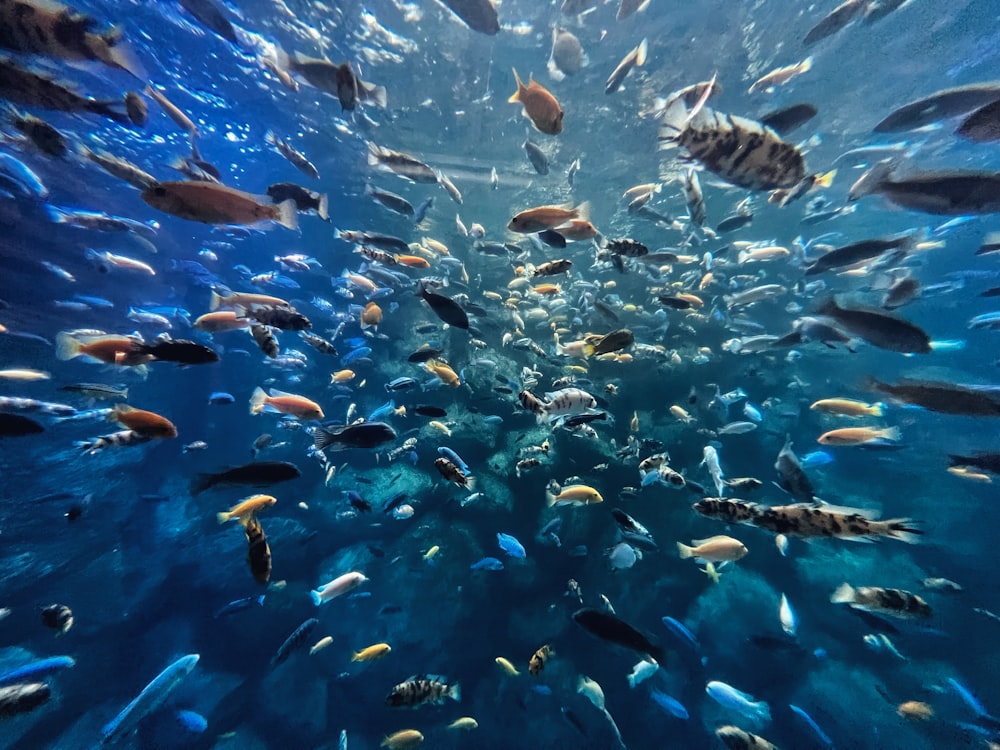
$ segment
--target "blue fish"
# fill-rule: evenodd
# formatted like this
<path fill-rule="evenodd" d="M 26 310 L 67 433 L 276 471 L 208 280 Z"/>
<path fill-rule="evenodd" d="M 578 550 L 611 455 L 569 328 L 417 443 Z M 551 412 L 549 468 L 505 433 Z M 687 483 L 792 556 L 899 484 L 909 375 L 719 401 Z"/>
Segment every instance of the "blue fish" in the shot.
<path fill-rule="evenodd" d="M 701 648 L 700 643 L 696 637 L 684 624 L 672 617 L 666 616 L 661 618 L 661 621 L 667 629 L 696 654 L 701 653 Z"/>
<path fill-rule="evenodd" d="M 685 707 L 678 701 L 672 697 L 656 689 L 651 689 L 650 694 L 651 698 L 662 708 L 677 718 L 684 720 L 689 719 L 689 714 Z"/>
<path fill-rule="evenodd" d="M 826 465 L 833 462 L 834 458 L 830 453 L 821 450 L 817 450 L 804 455 L 800 457 L 800 462 L 803 468 L 812 468 Z"/>
<path fill-rule="evenodd" d="M 955 678 L 948 678 L 947 682 L 951 688 L 955 691 L 965 704 L 975 713 L 978 718 L 984 718 L 989 719 L 995 722 L 999 721 L 991 716 L 976 696 L 966 687 Z"/>
<path fill-rule="evenodd" d="M 504 569 L 504 564 L 499 559 L 492 557 L 486 557 L 470 566 L 470 570 L 479 570 L 498 571 Z"/>
<path fill-rule="evenodd" d="M 232 404 L 236 401 L 233 395 L 226 392 L 214 392 L 209 395 L 208 403 L 212 405 L 225 405 Z"/>
<path fill-rule="evenodd" d="M 7 685 L 20 682 L 37 681 L 46 676 L 63 669 L 70 668 L 75 665 L 75 660 L 69 656 L 56 656 L 34 661 L 0 674 L 0 685 Z"/>
<path fill-rule="evenodd" d="M 385 418 L 391 416 L 394 412 L 396 407 L 394 400 L 390 400 L 376 409 L 367 417 L 367 422 L 381 421 Z"/>
<path fill-rule="evenodd" d="M 384 299 L 385 298 L 391 296 L 395 293 L 394 289 L 387 287 L 379 287 L 367 295 L 366 298 L 370 300 Z"/>
<path fill-rule="evenodd" d="M 641 481 L 641 487 L 647 487 L 651 486 L 657 482 L 659 478 L 659 473 L 655 470 L 651 470 L 646 473 L 643 477 Z"/>
<path fill-rule="evenodd" d="M 257 596 L 251 596 L 236 600 L 230 602 L 215 612 L 213 616 L 217 619 L 226 616 L 248 609 L 254 606 L 263 606 L 265 598 L 264 594 Z"/>
<path fill-rule="evenodd" d="M 73 299 L 84 303 L 94 308 L 109 309 L 114 309 L 114 303 L 104 298 L 81 294 L 74 294 Z"/>
<path fill-rule="evenodd" d="M 833 748 L 833 741 L 819 726 L 806 711 L 795 705 L 789 703 L 789 708 L 803 720 L 810 728 L 823 745 L 829 748 Z"/>
<path fill-rule="evenodd" d="M 0 188 L 10 191 L 14 190 L 23 197 L 43 199 L 48 195 L 48 190 L 37 175 L 23 163 L 6 153 L 0 153 Z"/>
<path fill-rule="evenodd" d="M 466 474 L 470 474 L 471 472 L 470 467 L 453 449 L 443 446 L 438 448 L 438 453 L 443 456 L 456 465 Z"/>
<path fill-rule="evenodd" d="M 364 346 L 349 352 L 341 358 L 341 363 L 345 365 L 363 358 L 365 358 L 372 353 L 372 348 Z"/>
<path fill-rule="evenodd" d="M 501 550 L 511 557 L 519 559 L 526 559 L 526 552 L 523 546 L 514 536 L 504 533 L 497 533 L 498 544 Z"/>
<path fill-rule="evenodd" d="M 200 714 L 196 712 L 188 710 L 178 710 L 175 716 L 178 722 L 189 732 L 196 734 L 201 734 L 207 730 L 208 724 L 207 720 Z"/>
<path fill-rule="evenodd" d="M 498 415 L 489 415 L 483 418 L 484 424 L 494 425 L 498 425 L 503 423 L 503 418 Z"/>
<path fill-rule="evenodd" d="M 415 224 L 420 224 L 424 219 L 428 210 L 433 206 L 434 198 L 430 197 L 423 201 L 415 208 L 413 220 Z"/>
<path fill-rule="evenodd" d="M 360 337 L 352 337 L 344 339 L 343 342 L 347 348 L 352 349 L 363 346 L 367 343 L 367 339 L 362 336 Z"/>
<path fill-rule="evenodd" d="M 532 692 L 542 695 L 547 696 L 551 696 L 553 693 L 552 689 L 546 685 L 537 684 L 531 687 Z"/>

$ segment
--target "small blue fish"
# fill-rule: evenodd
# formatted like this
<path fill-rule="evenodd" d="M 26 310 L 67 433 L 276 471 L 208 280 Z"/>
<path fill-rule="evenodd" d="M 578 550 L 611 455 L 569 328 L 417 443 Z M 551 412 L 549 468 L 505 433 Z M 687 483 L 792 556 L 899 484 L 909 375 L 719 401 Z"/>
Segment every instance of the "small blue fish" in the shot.
<path fill-rule="evenodd" d="M 498 571 L 504 569 L 504 564 L 499 559 L 492 557 L 486 557 L 470 566 L 470 570 L 479 570 Z"/>
<path fill-rule="evenodd" d="M 800 462 L 803 468 L 812 468 L 827 465 L 833 462 L 834 458 L 830 453 L 821 450 L 817 450 L 804 455 L 800 457 Z"/>
<path fill-rule="evenodd" d="M 531 687 L 532 692 L 542 695 L 547 696 L 551 696 L 553 693 L 552 689 L 546 685 L 537 684 Z"/>
<path fill-rule="evenodd" d="M 0 153 L 0 188 L 17 191 L 23 197 L 44 199 L 48 194 L 48 190 L 37 175 L 23 163 L 6 153 Z"/>
<path fill-rule="evenodd" d="M 992 718 L 978 698 L 966 687 L 955 678 L 948 678 L 947 682 L 951 688 L 955 691 L 966 705 L 980 718 Z"/>
<path fill-rule="evenodd" d="M 526 559 L 526 551 L 522 544 L 513 536 L 505 533 L 497 533 L 498 546 L 510 557 L 518 559 Z"/>
<path fill-rule="evenodd" d="M 484 424 L 493 425 L 498 425 L 503 423 L 503 418 L 498 415 L 489 415 L 483 418 Z"/>
<path fill-rule="evenodd" d="M 189 732 L 195 734 L 200 734 L 206 731 L 208 726 L 208 722 L 202 715 L 190 710 L 178 710 L 176 714 L 177 721 Z"/>
<path fill-rule="evenodd" d="M 344 339 L 343 342 L 347 348 L 352 349 L 363 346 L 367 343 L 367 339 L 362 336 L 360 337 L 352 337 Z M 362 308 L 359 308 L 359 312 Z"/>
<path fill-rule="evenodd" d="M 672 617 L 666 616 L 660 620 L 668 630 L 690 649 L 696 654 L 700 654 L 701 649 L 700 643 L 696 637 L 684 624 Z"/>
<path fill-rule="evenodd" d="M 372 353 L 372 349 L 366 346 L 362 346 L 348 353 L 341 358 L 341 363 L 345 365 L 366 357 Z"/>
<path fill-rule="evenodd" d="M 13 683 L 37 681 L 48 675 L 66 668 L 72 668 L 75 664 L 75 660 L 69 656 L 56 656 L 35 661 L 0 674 L 0 685 L 8 685 Z"/>
<path fill-rule="evenodd" d="M 367 417 L 367 422 L 381 421 L 394 413 L 396 407 L 394 400 L 390 400 L 376 409 Z"/>
<path fill-rule="evenodd" d="M 822 744 L 826 747 L 833 748 L 833 741 L 819 726 L 812 718 L 812 717 L 801 708 L 789 703 L 789 708 L 803 720 L 811 729 Z"/>
<path fill-rule="evenodd" d="M 656 689 L 651 689 L 650 694 L 651 698 L 662 708 L 677 718 L 684 720 L 689 719 L 689 714 L 685 707 L 678 701 L 672 697 Z"/>
<path fill-rule="evenodd" d="M 648 487 L 653 485 L 657 482 L 659 478 L 659 474 L 657 470 L 653 470 L 647 472 L 643 477 L 641 483 L 641 487 Z"/>
<path fill-rule="evenodd" d="M 425 219 L 427 212 L 433 205 L 434 199 L 432 196 L 423 201 L 415 208 L 413 220 L 414 220 L 414 224 L 420 224 Z"/>
<path fill-rule="evenodd" d="M 111 301 L 104 298 L 89 295 L 79 294 L 75 294 L 73 297 L 74 300 L 80 301 L 92 307 L 102 309 L 113 309 L 115 304 Z"/>
<path fill-rule="evenodd" d="M 250 596 L 230 602 L 215 612 L 213 616 L 217 619 L 226 616 L 248 609 L 256 605 L 262 607 L 266 596 L 262 594 L 258 596 Z"/>
<path fill-rule="evenodd" d="M 453 449 L 443 446 L 438 448 L 439 455 L 443 456 L 456 465 L 466 474 L 470 474 L 471 472 L 470 467 Z"/>
<path fill-rule="evenodd" d="M 373 300 L 382 299 L 391 296 L 395 293 L 394 289 L 387 287 L 380 287 L 365 296 L 369 300 Z"/>
<path fill-rule="evenodd" d="M 214 392 L 209 396 L 208 403 L 211 405 L 225 405 L 232 404 L 236 401 L 233 395 L 226 392 Z"/>

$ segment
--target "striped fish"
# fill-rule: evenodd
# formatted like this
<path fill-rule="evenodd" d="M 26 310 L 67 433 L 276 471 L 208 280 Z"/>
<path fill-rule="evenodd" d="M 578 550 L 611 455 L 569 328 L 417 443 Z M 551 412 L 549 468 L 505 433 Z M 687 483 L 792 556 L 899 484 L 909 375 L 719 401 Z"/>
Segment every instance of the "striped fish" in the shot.
<path fill-rule="evenodd" d="M 665 108 L 659 138 L 665 144 L 679 144 L 687 150 L 690 159 L 734 185 L 753 190 L 769 190 L 793 187 L 802 181 L 806 174 L 804 159 L 797 147 L 782 140 L 775 131 L 751 119 L 716 112 L 706 107 L 689 107 L 684 96 L 676 96 Z"/>

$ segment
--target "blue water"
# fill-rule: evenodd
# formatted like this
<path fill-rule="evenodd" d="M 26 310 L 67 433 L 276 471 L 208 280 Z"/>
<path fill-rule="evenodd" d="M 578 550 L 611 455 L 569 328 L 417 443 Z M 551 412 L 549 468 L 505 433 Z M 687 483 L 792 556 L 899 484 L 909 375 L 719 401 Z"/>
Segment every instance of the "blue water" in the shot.
<path fill-rule="evenodd" d="M 812 102 L 820 115 L 789 136 L 818 174 L 848 149 L 907 140 L 919 169 L 998 169 L 996 147 L 955 138 L 956 117 L 923 131 L 879 137 L 871 127 L 902 104 L 944 88 L 987 80 L 998 61 L 993 2 L 914 0 L 876 24 L 855 23 L 808 49 L 799 40 L 836 3 L 712 0 L 688 5 L 653 0 L 644 12 L 617 22 L 612 1 L 578 18 L 561 15 L 558 4 L 505 0 L 496 37 L 473 32 L 437 2 L 230 2 L 223 10 L 237 28 L 238 46 L 206 30 L 175 2 L 94 2 L 77 8 L 121 28 L 155 84 L 198 124 L 198 149 L 227 185 L 261 196 L 272 182 L 294 182 L 329 196 L 331 222 L 300 212 L 300 229 L 211 227 L 156 211 L 133 188 L 76 156 L 48 158 L 5 122 L 2 152 L 28 165 L 50 191 L 43 201 L 9 190 L 0 200 L 0 366 L 49 372 L 47 381 L 0 380 L 0 395 L 65 404 L 79 411 L 109 406 L 58 389 L 81 381 L 129 386 L 128 404 L 169 417 L 179 436 L 85 455 L 73 445 L 123 428 L 101 419 L 62 422 L 35 410 L 42 433 L 0 439 L 1 672 L 49 656 L 71 655 L 76 666 L 45 675 L 53 696 L 36 710 L 0 722 L 0 748 L 96 747 L 102 730 L 160 671 L 185 654 L 201 655 L 194 670 L 121 746 L 148 748 L 333 748 L 345 729 L 350 748 L 376 748 L 387 734 L 413 727 L 432 748 L 618 748 L 608 718 L 576 690 L 581 674 L 599 683 L 626 748 L 721 748 L 714 729 L 733 723 L 786 749 L 826 746 L 790 704 L 803 708 L 837 748 L 983 747 L 998 735 L 997 636 L 1000 597 L 992 575 L 997 519 L 995 486 L 948 474 L 947 454 L 997 449 L 993 420 L 888 406 L 885 417 L 854 421 L 810 412 L 813 400 L 834 397 L 881 400 L 861 387 L 867 375 L 995 385 L 995 331 L 966 329 L 968 319 L 996 309 L 978 294 L 994 285 L 995 257 L 973 255 L 1000 219 L 975 216 L 907 266 L 925 288 L 959 274 L 967 280 L 895 311 L 939 340 L 964 340 L 964 345 L 910 358 L 860 343 L 856 353 L 815 343 L 776 353 L 732 355 L 721 344 L 742 334 L 717 314 L 741 273 L 793 290 L 738 315 L 779 337 L 823 295 L 878 305 L 862 279 L 826 274 L 824 292 L 805 292 L 796 257 L 742 268 L 719 248 L 739 240 L 782 245 L 839 231 L 837 244 L 943 224 L 945 220 L 865 197 L 854 212 L 814 226 L 799 224 L 809 200 L 820 194 L 838 207 L 862 169 L 842 166 L 832 186 L 780 210 L 755 192 L 753 224 L 717 240 L 688 228 L 677 151 L 658 151 L 655 99 L 717 73 L 724 90 L 709 106 L 752 118 L 797 102 Z M 710 489 L 701 451 L 714 439 L 726 477 L 758 477 L 765 485 L 746 498 L 768 505 L 791 502 L 775 485 L 774 459 L 789 434 L 799 455 L 826 449 L 835 460 L 806 469 L 820 499 L 917 521 L 925 533 L 920 544 L 793 539 L 784 558 L 767 531 L 705 519 L 689 509 L 697 493 L 642 485 L 635 458 L 619 458 L 636 413 L 639 439 L 660 442 L 675 470 Z M 284 360 L 267 360 L 245 330 L 207 335 L 175 316 L 170 335 L 210 345 L 222 359 L 210 365 L 148 364 L 147 370 L 56 358 L 53 343 L 61 330 L 90 329 L 155 339 L 163 326 L 128 319 L 129 308 L 182 308 L 194 319 L 207 312 L 211 285 L 286 298 L 312 321 L 311 332 L 334 340 L 340 356 L 321 355 L 291 331 L 277 332 Z M 585 201 L 604 239 L 635 238 L 655 250 L 722 256 L 715 283 L 698 292 L 703 268 L 677 264 L 660 278 L 596 265 L 590 240 L 553 250 L 504 229 L 513 214 L 532 206 Z M 360 329 L 361 289 L 347 300 L 330 281 L 365 262 L 333 228 L 442 241 L 465 267 L 434 259 L 428 269 L 394 267 L 378 331 Z M 262 432 L 274 437 L 259 459 L 294 462 L 302 476 L 267 489 L 278 501 L 258 514 L 274 560 L 269 585 L 253 581 L 243 530 L 214 517 L 255 490 L 228 486 L 191 496 L 194 475 L 247 463 Z M 126 158 L 161 180 L 183 179 L 168 164 L 191 151 L 188 137 L 149 99 L 149 123 L 141 129 L 19 104 L 81 144 Z M 249 396 L 258 385 L 309 397 L 336 423 L 370 414 L 391 397 L 411 413 L 385 416 L 399 436 L 381 448 L 327 452 L 335 474 L 309 451 L 311 425 L 248 412 Z M 360 65 L 364 80 L 387 87 L 388 106 L 342 111 L 337 99 L 305 84 L 290 92 L 260 63 L 278 48 Z M 540 396 L 559 378 L 575 374 L 613 419 L 593 422 L 594 438 L 541 424 L 517 402 L 528 368 Z M 567 588 L 578 581 L 584 606 L 605 606 L 665 647 L 668 665 L 632 690 L 625 679 L 641 656 L 586 634 L 569 616 L 582 604 Z M 934 608 L 928 621 L 867 622 L 828 598 L 842 582 L 914 591 Z M 508 290 L 517 266 L 572 258 L 572 276 L 556 276 L 569 309 L 548 314 L 559 299 L 530 297 L 518 304 L 525 328 L 517 332 Z M 95 96 L 115 98 L 143 87 L 125 71 L 11 54 Z M 556 137 L 534 131 L 514 103 L 512 67 L 548 87 L 565 109 L 564 131 Z M 439 185 L 411 183 L 367 166 L 367 142 L 414 155 L 449 176 L 465 196 L 458 206 Z M 551 331 L 562 325 L 561 344 L 624 326 L 636 334 L 630 362 L 556 356 Z M 462 702 L 409 710 L 384 706 L 392 686 L 424 673 L 462 684 Z M 153 240 L 51 223 L 45 204 L 159 222 Z M 713 582 L 674 543 L 732 534 L 751 550 Z M 463 384 L 386 394 L 385 384 L 402 376 L 435 380 L 405 357 L 425 343 L 440 347 Z M 610 510 L 617 506 L 636 518 L 657 540 L 630 569 L 612 571 L 605 553 L 620 541 Z M 820 433 L 854 425 L 899 426 L 903 449 L 887 451 L 819 446 Z M 473 332 L 446 328 L 414 291 L 419 277 L 450 278 L 440 293 L 468 302 Z M 715 435 L 727 420 L 708 405 L 716 387 L 722 394 L 741 387 L 764 419 L 752 433 Z M 559 83 L 546 73 L 553 23 L 577 34 L 590 65 Z M 762 726 L 712 701 L 704 689 L 716 679 L 770 704 L 772 723 Z M 680 220 L 680 230 L 627 214 L 620 196 L 630 186 L 661 181 L 651 208 Z M 546 485 L 574 478 L 601 491 L 602 505 L 547 509 Z M 367 183 L 433 205 L 419 228 L 365 196 Z M 749 193 L 701 172 L 710 228 Z M 442 445 L 454 449 L 470 467 L 480 498 L 444 480 L 433 464 Z M 645 37 L 650 57 L 613 96 L 602 92 L 610 70 Z M 770 93 L 744 93 L 759 76 L 813 55 L 813 69 Z M 701 313 L 659 312 L 658 288 L 673 282 L 706 300 Z M 495 242 L 516 242 L 525 256 L 487 256 L 456 228 L 455 213 Z M 351 570 L 369 581 L 316 609 L 308 592 Z M 312 181 L 264 142 L 270 129 L 306 155 L 321 174 Z M 86 250 L 106 250 L 146 262 L 157 274 L 94 267 Z M 271 659 L 288 635 L 311 616 L 320 621 L 301 648 L 272 670 Z M 61 636 L 42 624 L 41 610 L 54 602 L 71 607 L 75 624 Z M 552 160 L 548 176 L 537 175 L 521 146 L 530 137 Z M 418 403 L 444 407 L 449 438 L 411 410 Z M 928 723 L 900 719 L 895 707 L 914 699 L 936 711 Z M 799 618 L 796 638 L 785 637 L 777 615 L 782 592 Z M 700 642 L 698 654 L 660 624 L 668 615 L 685 624 Z M 393 650 L 379 662 L 351 663 L 351 653 L 384 641 Z M 273 258 L 296 252 L 318 260 L 309 271 L 286 271 Z M 521 450 L 549 439 L 552 448 L 516 477 Z M 867 647 L 863 636 L 885 630 L 904 659 Z M 265 593 L 265 601 L 221 619 L 212 615 L 230 601 Z M 555 652 L 539 677 L 528 675 L 528 659 L 546 642 Z M 690 715 L 683 721 L 651 699 L 652 689 L 675 698 Z M 964 591 L 942 594 L 921 587 L 927 576 L 956 580 Z M 380 509 L 402 491 L 414 514 L 399 519 Z M 587 292 L 615 310 L 619 324 L 581 305 Z M 298 283 L 253 287 L 248 277 L 274 271 Z M 200 735 L 177 720 L 177 710 L 195 711 L 208 721 Z M 501 553 L 498 531 L 518 539 L 526 559 Z M 955 678 L 982 702 L 986 720 L 950 686 Z M 470 734 L 445 728 L 462 715 L 479 722 Z M 560 546 L 537 532 L 558 515 Z M 485 556 L 502 559 L 504 570 L 469 570 Z M 339 363 L 358 344 L 372 349 L 360 362 Z M 531 337 L 545 357 L 503 341 Z M 330 375 L 347 366 L 355 379 L 331 386 Z M 511 678 L 493 661 L 501 655 L 522 672 Z M 235 404 L 209 404 L 214 392 L 232 393 Z M 683 425 L 667 410 L 676 404 L 694 419 Z M 308 648 L 328 634 L 334 643 L 313 656 Z M 59 278 L 39 263 L 57 264 L 75 279 Z M 578 157 L 582 164 L 570 187 L 565 172 Z"/>

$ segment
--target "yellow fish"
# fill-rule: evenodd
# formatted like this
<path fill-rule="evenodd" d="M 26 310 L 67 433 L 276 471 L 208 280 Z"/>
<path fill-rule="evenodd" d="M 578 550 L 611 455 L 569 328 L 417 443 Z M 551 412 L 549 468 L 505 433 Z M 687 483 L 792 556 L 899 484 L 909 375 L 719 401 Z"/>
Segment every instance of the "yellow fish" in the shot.
<path fill-rule="evenodd" d="M 383 658 L 391 652 L 391 647 L 385 643 L 379 643 L 367 647 L 352 654 L 351 662 L 364 662 L 377 660 Z"/>

